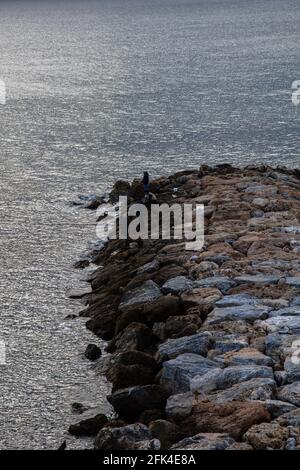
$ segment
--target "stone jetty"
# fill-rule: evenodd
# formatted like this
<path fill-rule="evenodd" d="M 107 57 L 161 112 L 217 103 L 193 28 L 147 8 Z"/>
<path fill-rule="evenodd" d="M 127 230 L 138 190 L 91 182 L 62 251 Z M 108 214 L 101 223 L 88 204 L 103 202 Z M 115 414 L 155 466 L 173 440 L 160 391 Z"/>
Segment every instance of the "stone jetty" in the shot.
<path fill-rule="evenodd" d="M 196 171 L 184 171 L 152 181 L 150 190 L 156 195 L 157 203 L 200 203 L 205 205 L 205 245 L 199 252 L 186 251 L 184 242 L 177 240 L 111 240 L 102 249 L 93 254 L 93 262 L 100 266 L 89 277 L 91 289 L 83 292 L 88 306 L 80 314 L 87 317 L 87 328 L 107 342 L 107 350 L 110 354 L 105 375 L 112 385 L 112 392 L 107 398 L 116 412 L 110 419 L 101 414 L 75 424 L 69 429 L 74 435 L 95 435 L 95 449 L 110 450 L 124 449 L 225 450 L 300 450 L 300 171 L 283 167 L 251 166 L 237 169 L 225 164 L 214 167 L 202 166 Z M 120 195 L 127 195 L 130 202 L 139 201 L 143 195 L 140 182 L 117 181 L 110 195 L 110 201 L 115 203 Z M 96 354 L 92 358 L 100 362 L 104 359 Z"/>

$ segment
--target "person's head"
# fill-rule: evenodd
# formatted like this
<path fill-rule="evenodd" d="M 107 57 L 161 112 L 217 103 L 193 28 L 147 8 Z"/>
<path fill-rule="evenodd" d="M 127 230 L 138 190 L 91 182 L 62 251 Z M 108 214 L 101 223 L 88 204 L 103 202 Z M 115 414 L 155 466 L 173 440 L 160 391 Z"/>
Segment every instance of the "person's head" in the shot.
<path fill-rule="evenodd" d="M 144 176 L 148 176 L 148 172 L 146 171 L 144 171 Z"/>

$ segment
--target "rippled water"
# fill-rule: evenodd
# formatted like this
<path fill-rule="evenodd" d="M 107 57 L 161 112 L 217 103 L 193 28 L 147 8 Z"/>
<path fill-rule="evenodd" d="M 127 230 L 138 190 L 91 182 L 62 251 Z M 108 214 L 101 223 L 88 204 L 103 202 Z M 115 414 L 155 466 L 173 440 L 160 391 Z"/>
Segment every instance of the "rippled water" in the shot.
<path fill-rule="evenodd" d="M 166 174 L 178 169 L 225 161 L 237 164 L 260 161 L 295 166 L 299 164 L 299 130 L 300 110 L 291 104 L 291 82 L 299 78 L 300 5 L 298 1 L 188 0 L 109 0 L 77 2 L 0 3 L 0 78 L 6 81 L 8 103 L 0 108 L 0 215 L 0 287 L 1 291 L 0 336 L 7 344 L 7 366 L 0 366 L 0 448 L 56 448 L 66 436 L 67 426 L 79 418 L 71 413 L 70 403 L 78 401 L 108 412 L 105 396 L 108 386 L 82 354 L 88 342 L 96 340 L 84 329 L 84 319 L 66 320 L 66 314 L 77 313 L 82 307 L 79 302 L 71 302 L 66 295 L 67 288 L 79 282 L 81 274 L 72 269 L 72 264 L 95 235 L 93 214 L 73 207 L 69 203 L 78 193 L 101 192 L 110 186 L 116 178 L 133 178 L 147 168 L 152 175 Z M 90 441 L 68 439 L 70 447 L 89 447 Z"/>

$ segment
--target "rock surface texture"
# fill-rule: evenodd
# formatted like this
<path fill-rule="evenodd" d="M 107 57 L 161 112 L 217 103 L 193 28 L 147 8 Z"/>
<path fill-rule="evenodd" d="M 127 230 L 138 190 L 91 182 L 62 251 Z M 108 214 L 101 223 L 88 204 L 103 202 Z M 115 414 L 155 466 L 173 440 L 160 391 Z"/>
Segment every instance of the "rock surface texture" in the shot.
<path fill-rule="evenodd" d="M 156 204 L 192 203 L 205 205 L 205 243 L 201 251 L 188 251 L 183 240 L 110 240 L 92 259 L 99 267 L 89 276 L 88 305 L 81 315 L 88 317 L 87 326 L 94 334 L 108 342 L 109 362 L 106 376 L 112 384 L 112 393 L 108 398 L 117 415 L 115 420 L 107 420 L 101 415 L 71 426 L 70 431 L 77 435 L 96 435 L 95 449 L 103 449 L 246 450 L 300 450 L 300 186 L 299 171 L 284 168 L 258 167 L 234 168 L 229 165 L 220 165 L 212 168 L 204 165 L 197 171 L 185 171 L 151 182 L 151 191 L 157 196 Z M 117 182 L 111 194 L 111 202 L 115 203 L 120 194 L 128 196 L 129 204 L 139 201 L 143 192 L 138 181 L 131 183 Z M 97 366 L 104 359 L 93 352 L 91 359 L 97 358 Z"/>

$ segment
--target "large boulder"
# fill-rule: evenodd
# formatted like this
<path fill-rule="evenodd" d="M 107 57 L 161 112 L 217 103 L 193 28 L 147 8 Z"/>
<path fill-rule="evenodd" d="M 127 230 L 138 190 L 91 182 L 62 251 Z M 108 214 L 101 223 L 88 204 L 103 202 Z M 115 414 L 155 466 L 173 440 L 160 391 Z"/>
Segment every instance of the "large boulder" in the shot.
<path fill-rule="evenodd" d="M 213 337 L 211 333 L 202 332 L 191 336 L 183 337 L 176 339 L 170 339 L 165 342 L 159 346 L 158 353 L 158 357 L 160 361 L 164 361 L 175 358 L 180 355 L 186 353 L 193 353 L 198 354 L 202 356 L 206 356 L 209 348 L 211 348 L 214 344 Z"/>
<path fill-rule="evenodd" d="M 107 417 L 103 414 L 99 414 L 94 417 L 83 420 L 77 423 L 70 426 L 69 429 L 69 433 L 76 436 L 95 436 L 108 422 L 108 421 Z"/>
<path fill-rule="evenodd" d="M 120 332 L 117 336 L 114 341 L 115 347 L 118 351 L 127 351 L 131 349 L 134 350 L 144 351 L 152 344 L 156 341 L 156 337 L 153 334 L 151 329 L 145 325 L 140 323 L 132 323 L 126 327 L 124 331 Z"/>
<path fill-rule="evenodd" d="M 235 384 L 251 380 L 251 379 L 258 378 L 274 379 L 273 371 L 270 367 L 254 365 L 244 365 L 240 366 L 230 366 L 222 370 L 222 374 L 220 374 L 217 384 L 217 389 L 225 389 Z"/>
<path fill-rule="evenodd" d="M 192 289 L 193 287 L 194 282 L 190 279 L 188 277 L 182 276 L 178 276 L 170 279 L 165 282 L 162 287 L 162 292 L 165 294 L 170 294 L 179 295 L 184 292 Z"/>
<path fill-rule="evenodd" d="M 192 415 L 185 420 L 182 424 L 184 433 L 190 435 L 201 432 L 208 432 L 212 433 L 221 432 L 225 432 L 239 440 L 243 434 L 252 426 L 271 419 L 270 415 L 262 403 L 252 402 L 242 402 L 236 401 L 220 404 L 221 403 L 200 402 L 194 407 Z"/>
<path fill-rule="evenodd" d="M 269 378 L 254 378 L 249 380 L 242 382 L 236 384 L 231 387 L 224 390 L 220 390 L 213 393 L 209 394 L 209 400 L 219 403 L 230 402 L 236 400 L 244 401 L 245 400 L 265 400 L 272 399 L 275 393 L 276 389 L 276 384 L 274 380 Z M 195 377 L 194 387 L 198 386 L 197 385 Z M 207 382 L 206 386 L 210 385 Z"/>
<path fill-rule="evenodd" d="M 224 294 L 230 289 L 234 287 L 236 284 L 234 281 L 227 277 L 217 276 L 213 276 L 215 277 L 210 277 L 195 281 L 195 287 L 210 287 L 210 288 L 214 287 L 218 289 Z"/>
<path fill-rule="evenodd" d="M 174 394 L 189 391 L 191 378 L 197 375 L 203 375 L 210 369 L 217 367 L 216 363 L 199 355 L 191 353 L 186 353 L 178 356 L 174 359 L 164 362 L 161 377 L 161 384 Z"/>
<path fill-rule="evenodd" d="M 123 311 L 126 307 L 138 304 L 146 303 L 147 302 L 151 302 L 157 299 L 162 295 L 161 291 L 159 287 L 156 283 L 151 280 L 149 280 L 140 286 L 130 291 L 126 292 L 119 305 L 119 310 Z"/>
<path fill-rule="evenodd" d="M 142 366 L 144 365 L 138 364 L 125 365 L 121 364 L 116 364 L 109 368 L 107 374 L 107 378 L 112 384 L 112 390 L 113 392 L 119 389 L 140 385 L 145 385 L 153 383 L 155 380 L 155 372 L 149 368 Z"/>
<path fill-rule="evenodd" d="M 207 320 L 205 321 L 205 325 L 216 324 L 226 321 L 231 321 L 242 320 L 253 323 L 255 320 L 267 318 L 268 313 L 272 308 L 264 306 L 248 305 L 243 305 L 241 306 L 230 307 L 222 308 L 215 308 L 208 316 Z"/>
<path fill-rule="evenodd" d="M 122 417 L 129 420 L 137 418 L 144 410 L 157 409 L 164 409 L 167 399 L 169 395 L 164 388 L 158 385 L 146 385 L 144 386 L 135 386 L 119 390 L 108 397 L 108 400 L 112 405 L 117 413 Z"/>
<path fill-rule="evenodd" d="M 196 312 L 195 314 L 191 313 L 192 314 L 188 314 L 177 316 L 170 316 L 164 325 L 163 332 L 163 339 L 170 338 L 176 338 L 185 336 L 189 336 L 196 332 L 200 327 L 202 323 L 200 316 Z"/>

